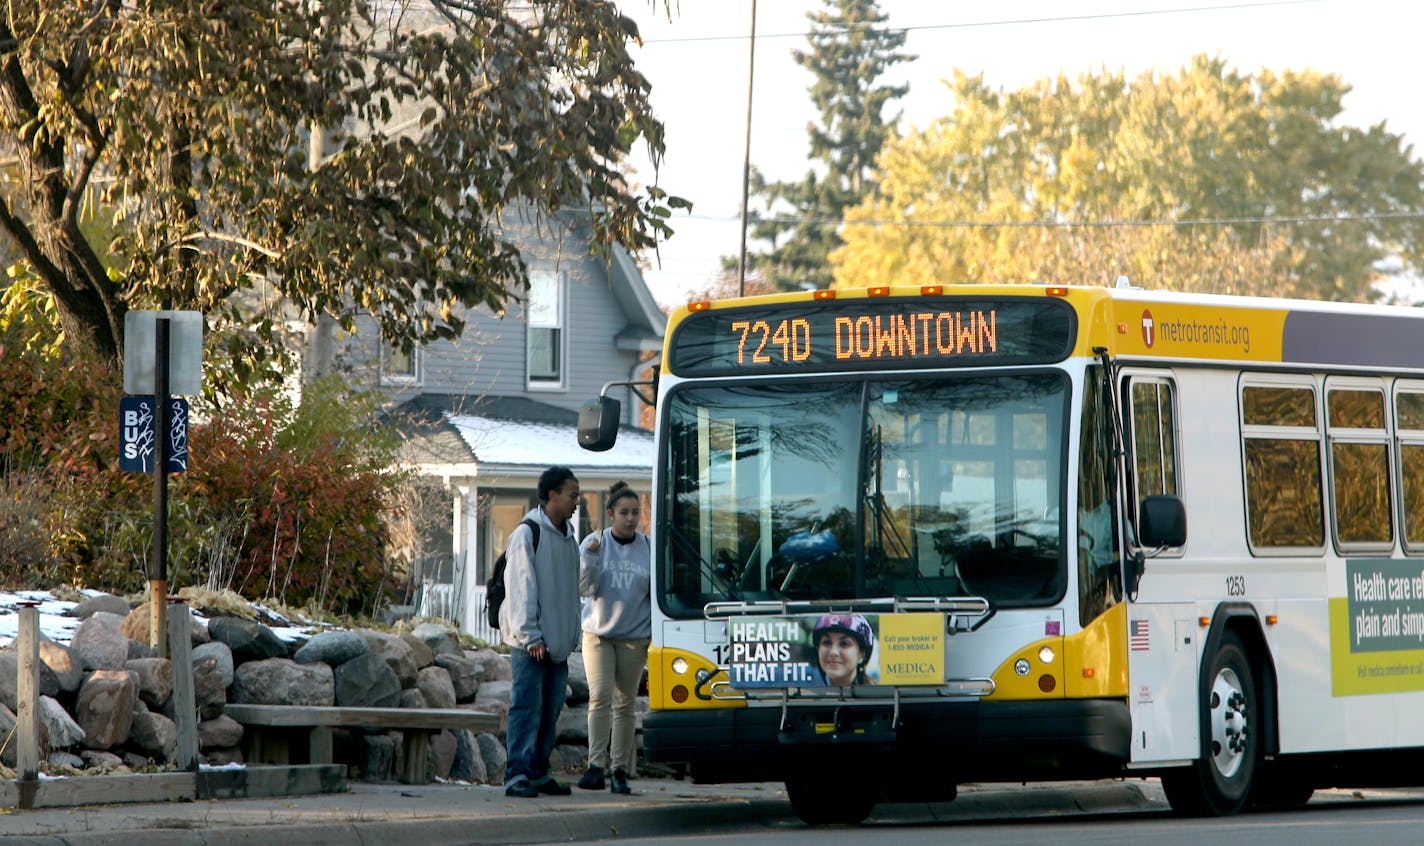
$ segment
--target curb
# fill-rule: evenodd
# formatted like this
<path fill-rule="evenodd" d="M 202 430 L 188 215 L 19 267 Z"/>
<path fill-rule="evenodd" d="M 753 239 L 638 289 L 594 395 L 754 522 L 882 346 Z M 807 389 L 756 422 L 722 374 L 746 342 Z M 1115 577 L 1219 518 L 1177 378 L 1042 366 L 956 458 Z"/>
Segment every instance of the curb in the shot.
<path fill-rule="evenodd" d="M 399 821 L 346 819 L 323 824 L 224 825 L 217 827 L 127 829 L 32 835 L 0 836 L 0 843 L 10 846 L 118 846 L 142 843 L 146 846 L 252 846 L 254 836 L 268 842 L 298 842 L 306 846 L 336 846 L 342 844 L 419 843 L 423 846 L 467 846 L 472 843 L 515 844 L 654 837 L 672 834 L 696 834 L 764 827 L 795 820 L 787 800 L 704 800 L 688 805 L 627 806 L 617 805 L 550 810 L 544 813 Z"/>
<path fill-rule="evenodd" d="M 131 814 L 133 806 L 91 809 L 89 817 L 56 817 L 45 821 L 55 827 L 48 831 L 0 837 L 0 843 L 41 846 L 125 846 L 137 842 L 150 846 L 251 846 L 255 836 L 269 842 L 293 842 L 308 845 L 420 843 L 424 846 L 466 846 L 473 843 L 511 844 L 639 838 L 738 831 L 803 829 L 779 785 L 727 786 L 727 794 L 697 796 L 676 788 L 669 792 L 636 797 L 631 802 L 583 801 L 569 805 L 554 799 L 526 805 L 506 803 L 495 797 L 437 794 L 440 804 L 429 808 L 429 816 L 407 806 L 410 791 L 400 788 L 359 796 L 345 806 L 321 803 L 322 819 L 282 820 L 266 823 L 252 817 L 215 819 L 198 806 L 189 806 L 195 813 L 174 813 L 163 819 L 163 805 L 143 810 L 135 827 L 124 827 L 114 816 Z M 947 803 L 880 804 L 871 815 L 870 822 L 935 821 L 1120 812 L 1167 807 L 1155 782 L 1129 781 L 1015 785 L 963 785 L 957 800 Z"/>

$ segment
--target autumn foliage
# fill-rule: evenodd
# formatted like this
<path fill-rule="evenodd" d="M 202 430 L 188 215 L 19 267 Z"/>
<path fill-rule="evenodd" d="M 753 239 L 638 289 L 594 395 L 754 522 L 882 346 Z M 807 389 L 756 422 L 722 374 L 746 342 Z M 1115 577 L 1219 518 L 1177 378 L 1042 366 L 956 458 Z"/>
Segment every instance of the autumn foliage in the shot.
<path fill-rule="evenodd" d="M 370 613 L 391 584 L 386 565 L 383 510 L 404 477 L 389 470 L 394 457 L 392 437 L 372 425 L 373 404 L 345 394 L 338 383 L 309 385 L 300 404 L 275 391 L 237 398 L 216 411 L 195 398 L 189 471 L 169 476 L 169 590 L 192 585 L 236 590 L 251 599 L 277 598 L 289 606 L 311 605 L 334 611 Z M 48 297 L 23 276 L 0 293 L 0 587 L 11 589 L 75 587 L 134 594 L 145 587 L 152 547 L 153 476 L 118 470 L 120 374 L 63 343 Z"/>

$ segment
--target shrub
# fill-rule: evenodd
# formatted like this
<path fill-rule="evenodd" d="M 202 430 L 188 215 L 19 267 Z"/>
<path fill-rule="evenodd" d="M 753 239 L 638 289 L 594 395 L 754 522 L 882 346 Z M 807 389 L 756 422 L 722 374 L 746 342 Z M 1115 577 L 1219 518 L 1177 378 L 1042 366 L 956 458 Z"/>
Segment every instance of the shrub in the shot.
<path fill-rule="evenodd" d="M 375 399 L 349 395 L 335 379 L 308 386 L 296 407 L 280 392 L 268 391 L 237 400 L 190 436 L 194 460 L 180 487 L 185 521 L 205 543 L 187 547 L 183 563 L 190 581 L 213 590 L 230 589 L 250 598 L 277 597 L 289 605 L 312 605 L 344 612 L 373 611 L 386 585 L 384 508 L 404 477 L 390 471 L 397 443 L 393 434 L 374 426 Z"/>

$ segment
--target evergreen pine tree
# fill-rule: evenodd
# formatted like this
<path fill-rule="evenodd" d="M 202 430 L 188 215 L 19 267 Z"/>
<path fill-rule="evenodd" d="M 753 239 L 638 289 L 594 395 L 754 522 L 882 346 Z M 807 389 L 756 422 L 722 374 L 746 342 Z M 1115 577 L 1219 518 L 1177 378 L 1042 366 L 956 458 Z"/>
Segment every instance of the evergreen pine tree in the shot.
<path fill-rule="evenodd" d="M 750 191 L 765 204 L 767 215 L 753 214 L 752 238 L 771 243 L 771 250 L 748 255 L 748 267 L 757 271 L 772 289 L 829 288 L 833 277 L 826 256 L 842 243 L 837 232 L 844 208 L 857 204 L 871 189 L 870 174 L 878 151 L 892 132 L 898 113 L 887 121 L 882 111 L 888 102 L 906 94 L 909 85 L 877 85 L 878 78 L 894 64 L 916 58 L 900 51 L 907 34 L 884 27 L 888 17 L 880 12 L 876 0 L 825 0 L 825 9 L 807 14 L 813 26 L 807 36 L 809 49 L 793 51 L 794 59 L 815 76 L 809 91 L 821 117 L 820 125 L 808 124 L 810 169 L 800 181 L 769 182 L 753 167 Z"/>

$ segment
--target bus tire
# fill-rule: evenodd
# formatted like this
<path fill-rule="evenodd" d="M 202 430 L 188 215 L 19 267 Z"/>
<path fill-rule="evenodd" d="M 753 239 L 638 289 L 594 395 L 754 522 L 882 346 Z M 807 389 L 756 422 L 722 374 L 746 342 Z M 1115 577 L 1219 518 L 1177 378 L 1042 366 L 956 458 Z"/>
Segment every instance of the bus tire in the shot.
<path fill-rule="evenodd" d="M 1240 812 L 1250 798 L 1253 780 L 1260 762 L 1259 703 L 1252 670 L 1244 645 L 1236 634 L 1228 630 L 1223 633 L 1203 675 L 1199 706 L 1202 747 L 1200 757 L 1190 766 L 1169 771 L 1162 776 L 1163 789 L 1173 810 L 1182 816 L 1224 816 Z"/>
<path fill-rule="evenodd" d="M 863 786 L 857 790 L 846 791 L 846 780 L 810 775 L 800 775 L 788 778 L 786 784 L 788 795 L 795 813 L 802 821 L 811 826 L 830 825 L 858 825 L 868 817 L 874 805 L 874 798 Z"/>

